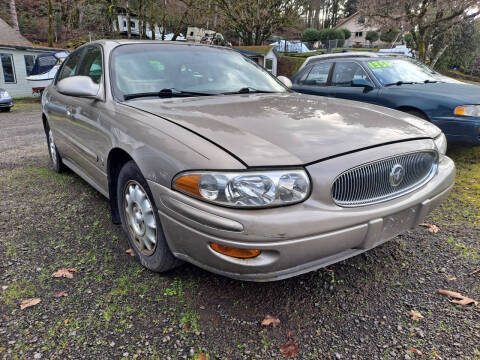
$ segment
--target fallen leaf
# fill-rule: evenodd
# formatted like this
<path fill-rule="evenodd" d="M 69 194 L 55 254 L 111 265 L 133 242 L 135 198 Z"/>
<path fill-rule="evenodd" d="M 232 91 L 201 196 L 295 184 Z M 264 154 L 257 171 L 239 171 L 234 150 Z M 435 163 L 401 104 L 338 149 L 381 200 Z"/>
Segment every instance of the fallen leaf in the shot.
<path fill-rule="evenodd" d="M 435 352 L 434 356 L 436 359 L 443 360 L 441 356 L 440 356 L 436 353 Z"/>
<path fill-rule="evenodd" d="M 274 317 L 270 315 L 266 315 L 264 320 L 261 323 L 262 326 L 269 326 L 270 324 L 273 325 L 274 328 L 280 324 L 280 320 L 279 319 Z"/>
<path fill-rule="evenodd" d="M 23 310 L 26 308 L 34 306 L 41 302 L 41 299 L 39 298 L 29 298 L 31 299 L 27 299 L 23 300 L 20 306 L 20 309 Z"/>
<path fill-rule="evenodd" d="M 290 331 L 289 331 L 287 335 L 289 336 L 287 337 L 292 337 L 294 333 L 292 330 Z"/>
<path fill-rule="evenodd" d="M 207 360 L 207 359 L 206 355 L 202 353 L 202 354 L 197 355 L 195 356 L 195 360 Z"/>
<path fill-rule="evenodd" d="M 448 282 L 449 281 L 454 281 L 458 279 L 454 276 L 450 277 L 447 277 Z"/>
<path fill-rule="evenodd" d="M 75 272 L 77 272 L 77 270 L 73 268 L 61 268 L 53 273 L 52 276 L 53 277 L 58 278 L 62 277 L 72 279 L 74 275 Z"/>
<path fill-rule="evenodd" d="M 412 310 L 408 312 L 408 313 L 413 321 L 419 321 L 419 320 L 424 318 L 422 314 L 420 312 L 413 310 Z"/>
<path fill-rule="evenodd" d="M 288 358 L 293 357 L 294 357 L 298 354 L 299 348 L 297 344 L 293 341 L 289 341 L 289 342 L 280 347 L 280 351 L 283 356 Z"/>
<path fill-rule="evenodd" d="M 64 320 L 64 324 L 67 325 L 69 322 L 69 318 L 67 318 Z"/>
<path fill-rule="evenodd" d="M 473 271 L 468 275 L 473 275 L 479 273 L 480 273 L 480 268 L 478 269 Z"/>
<path fill-rule="evenodd" d="M 3 291 L 7 289 L 8 287 L 8 285 L 4 285 L 1 287 Z"/>
<path fill-rule="evenodd" d="M 52 296 L 52 297 L 57 298 L 62 297 L 66 297 L 68 296 L 67 292 L 63 291 L 59 291 L 61 292 L 54 293 Z"/>
<path fill-rule="evenodd" d="M 457 300 L 450 300 L 450 302 L 455 304 L 462 305 L 468 305 L 473 303 L 475 306 L 479 306 L 479 302 L 471 298 L 464 296 L 459 293 L 447 290 L 437 289 L 437 293 L 448 296 L 455 299 L 459 299 Z"/>
<path fill-rule="evenodd" d="M 437 233 L 439 230 L 438 226 L 432 224 L 426 223 L 421 223 L 423 224 L 419 224 L 419 226 L 426 227 L 430 233 Z"/>
<path fill-rule="evenodd" d="M 134 252 L 132 248 L 130 248 L 125 251 L 125 252 L 131 256 L 133 257 L 135 256 Z"/>
<path fill-rule="evenodd" d="M 415 348 L 409 348 L 408 351 L 420 356 L 422 356 L 422 352 L 419 350 Z"/>

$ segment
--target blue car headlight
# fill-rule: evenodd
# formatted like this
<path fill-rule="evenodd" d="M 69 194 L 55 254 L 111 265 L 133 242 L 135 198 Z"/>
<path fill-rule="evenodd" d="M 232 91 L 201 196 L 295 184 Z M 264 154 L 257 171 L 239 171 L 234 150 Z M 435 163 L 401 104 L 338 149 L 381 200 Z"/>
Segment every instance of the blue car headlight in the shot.
<path fill-rule="evenodd" d="M 463 105 L 461 106 L 457 106 L 454 110 L 454 115 L 459 116 L 480 117 L 480 105 Z"/>

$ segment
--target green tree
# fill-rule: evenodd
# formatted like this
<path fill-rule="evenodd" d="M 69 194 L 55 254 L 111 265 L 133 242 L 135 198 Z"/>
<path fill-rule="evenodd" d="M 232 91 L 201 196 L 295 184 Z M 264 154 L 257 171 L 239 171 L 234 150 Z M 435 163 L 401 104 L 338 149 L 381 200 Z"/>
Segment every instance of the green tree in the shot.
<path fill-rule="evenodd" d="M 303 32 L 302 37 L 302 41 L 309 42 L 314 42 L 319 40 L 320 38 L 320 31 L 317 30 L 312 28 L 308 28 Z"/>
<path fill-rule="evenodd" d="M 343 29 L 338 29 L 344 33 L 344 39 L 346 40 L 350 38 L 351 36 L 351 31 L 345 28 L 341 28 Z"/>
<path fill-rule="evenodd" d="M 366 40 L 370 42 L 371 45 L 379 39 L 379 33 L 376 31 L 368 31 L 366 35 Z"/>
<path fill-rule="evenodd" d="M 236 32 L 241 39 L 244 45 L 260 45 L 269 38 L 276 31 L 281 28 L 295 25 L 299 20 L 302 13 L 307 8 L 308 0 L 259 0 L 255 1 L 247 0 L 212 0 L 224 16 L 225 20 L 225 26 L 230 27 Z"/>

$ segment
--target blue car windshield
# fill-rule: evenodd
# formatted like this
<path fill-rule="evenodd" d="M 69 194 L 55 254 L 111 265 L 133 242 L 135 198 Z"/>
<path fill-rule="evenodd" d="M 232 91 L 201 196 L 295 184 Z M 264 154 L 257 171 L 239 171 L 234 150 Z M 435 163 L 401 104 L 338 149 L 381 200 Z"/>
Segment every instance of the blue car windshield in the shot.
<path fill-rule="evenodd" d="M 365 61 L 366 65 L 371 69 L 375 76 L 382 85 L 386 85 L 398 83 L 414 83 L 437 82 L 438 80 L 432 72 L 431 70 L 426 67 L 420 66 L 410 61 L 398 59 L 387 59 L 389 60 Z"/>

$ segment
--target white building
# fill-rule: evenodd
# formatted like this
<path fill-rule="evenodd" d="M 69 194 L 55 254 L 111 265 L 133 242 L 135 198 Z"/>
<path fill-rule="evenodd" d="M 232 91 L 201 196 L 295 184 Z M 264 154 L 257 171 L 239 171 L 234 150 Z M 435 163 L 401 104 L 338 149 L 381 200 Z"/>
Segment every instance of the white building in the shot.
<path fill-rule="evenodd" d="M 29 76 L 35 62 L 36 56 L 41 53 L 57 51 L 62 49 L 43 48 L 34 46 L 17 31 L 12 28 L 4 21 L 0 18 L 0 88 L 7 90 L 10 95 L 14 97 L 32 97 L 32 86 L 27 82 L 26 77 Z"/>
<path fill-rule="evenodd" d="M 188 27 L 186 37 L 187 41 L 198 42 L 205 36 L 212 37 L 217 33 L 216 31 L 195 27 Z"/>
<path fill-rule="evenodd" d="M 128 18 L 127 14 L 126 9 L 122 8 L 117 8 L 117 22 L 113 23 L 115 31 L 117 31 L 121 34 L 127 34 L 128 30 Z M 131 34 L 134 36 L 140 36 L 140 22 L 136 14 L 131 13 L 130 16 Z M 146 26 L 146 33 L 147 37 L 151 38 L 152 31 L 151 28 L 150 23 L 147 19 Z M 161 37 L 162 29 L 155 25 L 155 34 L 157 40 Z M 119 31 L 117 28 L 119 25 Z"/>
<path fill-rule="evenodd" d="M 335 28 L 336 29 L 348 29 L 351 33 L 351 37 L 346 41 L 345 45 L 346 47 L 365 46 L 369 46 L 370 42 L 366 40 L 366 36 L 367 32 L 372 31 L 378 31 L 378 26 L 368 21 L 366 17 L 359 12 L 356 12 L 350 16 L 339 21 Z M 384 44 L 379 40 L 374 44 L 379 45 Z"/>
<path fill-rule="evenodd" d="M 279 55 L 275 47 L 271 45 L 261 46 L 238 46 L 233 49 L 239 52 L 253 60 L 265 68 L 274 75 L 276 76 L 277 74 Z"/>

